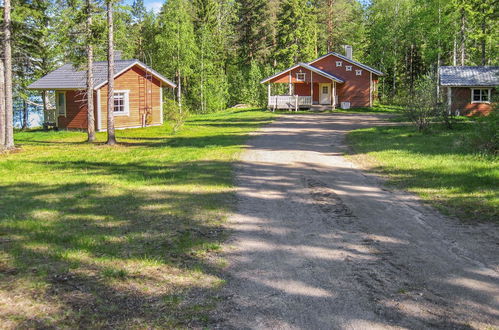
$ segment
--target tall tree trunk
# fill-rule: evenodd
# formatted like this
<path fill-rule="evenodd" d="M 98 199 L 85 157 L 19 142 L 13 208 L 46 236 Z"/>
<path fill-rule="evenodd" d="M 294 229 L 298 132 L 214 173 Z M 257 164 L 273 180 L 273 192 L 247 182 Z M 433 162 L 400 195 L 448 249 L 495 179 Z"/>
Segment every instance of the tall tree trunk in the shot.
<path fill-rule="evenodd" d="M 461 51 L 461 66 L 465 66 L 466 48 L 465 44 L 466 42 L 466 18 L 465 11 L 464 7 L 462 8 L 461 9 L 461 27 L 460 31 Z"/>
<path fill-rule="evenodd" d="M 26 130 L 28 127 L 28 123 L 29 117 L 28 110 L 29 112 L 27 101 L 23 99 L 22 117 L 22 130 Z"/>
<path fill-rule="evenodd" d="M 5 104 L 5 82 L 4 67 L 4 63 L 3 59 L 0 59 L 0 151 L 5 148 L 5 135 L 6 131 Z M 3 53 L 2 51 L 0 54 Z"/>
<path fill-rule="evenodd" d="M 334 43 L 333 37 L 334 33 L 334 26 L 333 22 L 334 14 L 333 8 L 334 4 L 334 0 L 327 0 L 327 51 L 328 53 L 332 51 L 333 51 Z"/>
<path fill-rule="evenodd" d="M 457 66 L 457 41 L 456 36 L 454 36 L 453 51 L 453 66 Z"/>
<path fill-rule="evenodd" d="M 484 16 L 481 26 L 482 31 L 481 42 L 481 62 L 482 66 L 485 66 L 487 61 L 486 60 L 486 19 Z"/>
<path fill-rule="evenodd" d="M 113 12 L 113 5 L 112 0 L 107 0 L 107 12 L 108 34 L 108 85 L 107 120 L 107 131 L 108 135 L 107 144 L 110 145 L 115 145 L 116 143 L 115 131 L 114 122 L 114 49 Z"/>
<path fill-rule="evenodd" d="M 11 42 L 11 19 L 10 15 L 11 9 L 11 0 L 4 0 L 4 52 L 5 78 L 4 76 L 5 84 L 5 149 L 14 149 L 13 128 L 13 114 L 12 91 L 12 65 Z"/>
<path fill-rule="evenodd" d="M 92 0 L 87 0 L 87 23 L 86 27 L 87 41 L 87 103 L 87 126 L 88 142 L 95 142 L 95 130 L 94 107 L 94 97 L 93 68 L 93 48 L 92 25 L 92 14 L 93 16 Z"/>

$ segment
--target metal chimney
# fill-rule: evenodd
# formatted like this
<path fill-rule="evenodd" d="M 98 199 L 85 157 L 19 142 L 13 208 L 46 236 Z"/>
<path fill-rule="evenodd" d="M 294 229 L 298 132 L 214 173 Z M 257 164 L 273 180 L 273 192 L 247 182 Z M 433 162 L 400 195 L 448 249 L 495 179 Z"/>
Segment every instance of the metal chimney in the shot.
<path fill-rule="evenodd" d="M 122 59 L 122 51 L 116 50 L 114 52 L 114 59 L 117 61 Z"/>
<path fill-rule="evenodd" d="M 345 49 L 345 53 L 346 57 L 352 60 L 353 58 L 353 47 L 350 45 L 345 45 L 344 47 Z"/>

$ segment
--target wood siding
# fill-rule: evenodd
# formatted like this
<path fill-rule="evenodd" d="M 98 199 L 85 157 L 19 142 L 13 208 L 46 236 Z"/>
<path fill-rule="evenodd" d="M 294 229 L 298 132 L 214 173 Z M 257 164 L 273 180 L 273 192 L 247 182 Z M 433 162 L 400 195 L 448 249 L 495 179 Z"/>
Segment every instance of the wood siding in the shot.
<path fill-rule="evenodd" d="M 346 61 L 333 55 L 330 55 L 310 64 L 320 69 L 330 73 L 340 78 L 345 81 L 343 84 L 337 83 L 337 88 L 338 102 L 350 102 L 351 107 L 370 107 L 370 91 L 371 87 L 370 78 L 370 72 L 356 65 Z M 378 76 L 372 73 L 372 78 L 373 82 L 378 80 Z M 336 61 L 341 61 L 343 66 L 339 67 L 336 66 Z M 362 72 L 361 76 L 356 76 L 356 70 L 361 70 Z M 352 71 L 346 71 L 346 66 L 352 66 Z"/>
<path fill-rule="evenodd" d="M 65 91 L 66 99 L 66 116 L 58 116 L 58 127 L 64 129 L 73 129 L 86 130 L 88 121 L 87 118 L 87 105 L 86 90 L 69 90 Z M 96 108 L 97 103 L 95 100 L 94 105 L 94 108 Z M 97 93 L 94 93 L 94 101 L 96 97 Z"/>
<path fill-rule="evenodd" d="M 139 66 L 135 66 L 115 78 L 115 90 L 125 90 L 129 91 L 129 114 L 125 115 L 115 116 L 115 128 L 139 127 L 142 123 L 139 107 L 145 105 L 144 96 L 142 103 L 139 98 L 139 90 L 140 80 L 145 80 L 145 72 Z M 76 129 L 87 130 L 87 117 L 86 94 L 85 90 L 76 90 L 72 91 L 65 91 L 66 97 L 66 116 L 58 116 L 58 127 L 64 129 Z M 97 98 L 98 93 L 94 92 L 94 102 L 96 130 L 98 130 L 100 121 L 100 131 L 107 130 L 107 84 L 99 88 L 100 99 Z M 152 120 L 150 125 L 157 125 L 161 124 L 161 82 L 157 79 L 153 77 L 151 86 L 152 96 Z M 98 110 L 99 104 L 101 110 L 99 115 Z"/>
<path fill-rule="evenodd" d="M 373 74 L 371 83 L 371 72 L 335 56 L 336 55 L 329 55 L 317 61 L 310 63 L 315 67 L 340 78 L 346 82 L 342 83 L 336 83 L 336 94 L 338 98 L 338 102 L 350 102 L 351 107 L 369 107 L 371 102 L 374 98 L 376 83 L 379 79 L 377 75 Z M 293 83 L 295 94 L 302 96 L 311 96 L 310 80 L 312 76 L 313 86 L 313 100 L 314 104 L 319 103 L 319 83 L 332 83 L 331 79 L 325 77 L 302 67 L 298 67 L 288 72 L 284 73 L 270 80 L 269 83 Z M 306 77 L 305 81 L 297 81 L 296 76 L 298 72 L 306 73 Z M 336 61 L 342 61 L 342 67 L 336 67 Z M 361 76 L 356 76 L 356 70 L 362 70 Z M 352 71 L 346 71 L 346 66 L 352 66 Z M 371 88 L 373 93 L 371 97 Z"/>
<path fill-rule="evenodd" d="M 145 80 L 145 72 L 139 66 L 135 66 L 115 78 L 115 90 L 129 90 L 129 115 L 125 115 L 115 116 L 115 127 L 118 128 L 137 127 L 142 125 L 141 115 L 139 109 L 139 105 L 143 105 L 144 99 L 140 103 L 139 94 L 139 88 L 140 80 Z M 161 91 L 161 82 L 157 79 L 153 77 L 151 86 L 152 96 L 152 120 L 150 125 L 157 125 L 161 124 Z M 101 124 L 101 130 L 107 130 L 107 84 L 100 88 L 100 100 L 101 114 L 100 118 Z"/>
<path fill-rule="evenodd" d="M 471 103 L 471 88 L 467 87 L 452 87 L 452 94 L 451 111 L 455 114 L 458 110 L 461 115 L 471 116 L 476 115 L 488 115 L 492 111 L 492 107 L 490 103 Z M 494 91 L 493 88 L 491 92 L 493 100 Z"/>

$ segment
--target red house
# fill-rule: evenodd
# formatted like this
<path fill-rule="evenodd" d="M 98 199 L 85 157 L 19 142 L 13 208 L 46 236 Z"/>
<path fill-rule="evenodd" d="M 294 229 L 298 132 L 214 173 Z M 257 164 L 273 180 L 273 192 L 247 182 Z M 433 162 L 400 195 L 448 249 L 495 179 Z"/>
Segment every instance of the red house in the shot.
<path fill-rule="evenodd" d="M 343 108 L 358 107 L 368 107 L 372 106 L 379 78 L 383 73 L 362 63 L 353 60 L 351 46 L 346 46 L 346 56 L 333 52 L 327 54 L 308 63 L 299 63 L 294 66 L 265 79 L 260 82 L 268 85 L 268 109 L 281 109 L 286 108 L 290 109 L 307 108 L 325 109 L 339 106 Z M 272 95 L 272 89 L 271 84 L 288 84 L 288 95 Z"/>
<path fill-rule="evenodd" d="M 476 115 L 488 115 L 492 110 L 492 103 L 494 99 L 494 94 L 496 89 L 499 85 L 499 66 L 443 66 L 439 68 L 439 82 L 447 99 L 447 106 L 450 114 L 463 115 L 469 116 Z"/>
<path fill-rule="evenodd" d="M 116 60 L 115 65 L 114 88 L 114 106 L 112 110 L 115 118 L 115 128 L 119 129 L 159 125 L 163 124 L 163 88 L 176 88 L 175 84 L 143 63 L 137 60 Z M 55 111 L 51 110 L 44 113 L 44 125 L 56 126 L 62 129 L 68 129 L 87 130 L 86 70 L 77 70 L 72 64 L 65 64 L 28 86 L 29 89 L 44 91 L 55 91 Z M 94 114 L 96 131 L 103 131 L 107 129 L 107 61 L 94 63 L 93 75 L 94 79 Z"/>

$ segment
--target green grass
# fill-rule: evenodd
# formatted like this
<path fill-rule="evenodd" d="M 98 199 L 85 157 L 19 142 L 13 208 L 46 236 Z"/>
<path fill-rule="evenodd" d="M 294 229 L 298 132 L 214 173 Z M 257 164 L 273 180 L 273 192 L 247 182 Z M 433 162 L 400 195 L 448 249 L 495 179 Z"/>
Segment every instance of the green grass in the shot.
<path fill-rule="evenodd" d="M 348 139 L 355 152 L 352 157 L 358 161 L 366 163 L 373 171 L 387 175 L 389 184 L 415 193 L 445 213 L 458 217 L 466 221 L 499 221 L 499 194 L 497 182 L 499 182 L 499 161 L 497 157 L 489 155 L 480 155 L 468 147 L 463 138 L 471 132 L 471 124 L 463 122 L 456 125 L 455 130 L 447 130 L 435 125 L 431 131 L 426 133 L 420 133 L 410 126 L 369 128 L 353 131 L 348 135 Z"/>
<path fill-rule="evenodd" d="M 85 143 L 86 133 L 65 131 L 55 132 L 18 132 L 15 136 L 20 152 L 0 155 L 0 323 L 6 328 L 76 328 L 138 328 L 203 326 L 214 303 L 209 293 L 224 284 L 219 271 L 225 263 L 216 254 L 226 236 L 222 226 L 233 202 L 233 165 L 249 133 L 272 119 L 273 113 L 254 110 L 236 110 L 215 114 L 191 116 L 179 134 L 172 135 L 169 125 L 117 131 L 119 146 L 109 147 L 103 144 L 105 133 L 98 133 L 98 144 Z"/>

